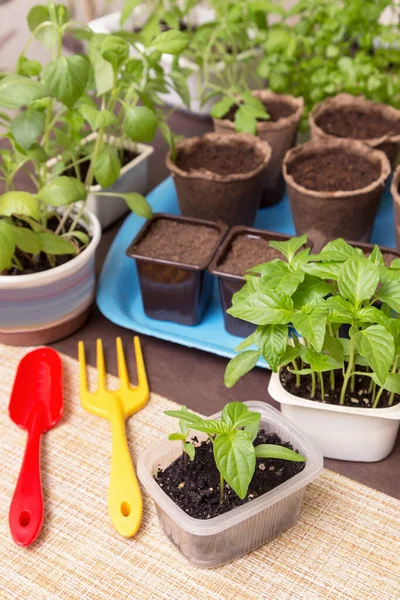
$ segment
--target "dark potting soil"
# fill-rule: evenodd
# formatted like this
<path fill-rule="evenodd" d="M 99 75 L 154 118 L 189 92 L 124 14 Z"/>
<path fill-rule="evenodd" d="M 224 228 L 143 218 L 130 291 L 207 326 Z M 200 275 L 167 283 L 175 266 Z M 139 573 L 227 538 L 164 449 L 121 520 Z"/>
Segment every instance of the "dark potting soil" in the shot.
<path fill-rule="evenodd" d="M 130 150 L 124 149 L 123 151 L 121 163 L 121 168 L 123 167 L 135 159 L 139 154 Z M 80 178 L 81 181 L 84 182 L 86 178 L 90 164 L 90 160 L 88 159 L 79 164 Z M 71 177 L 76 177 L 76 172 L 73 166 L 71 164 L 63 173 L 63 175 Z M 98 183 L 95 177 L 93 179 L 93 185 L 97 185 Z"/>
<path fill-rule="evenodd" d="M 263 239 L 258 237 L 248 236 L 243 235 L 234 239 L 223 261 L 218 267 L 219 271 L 236 275 L 244 276 L 247 270 L 256 265 L 283 257 L 282 253 L 273 248 L 269 247 L 269 241 Z"/>
<path fill-rule="evenodd" d="M 368 392 L 371 379 L 365 376 L 356 376 L 354 389 L 353 393 L 349 384 L 346 392 L 344 406 L 366 408 L 372 408 L 373 404 L 373 392 Z M 301 376 L 301 383 L 299 388 L 296 387 L 296 379 L 294 374 L 290 373 L 287 369 L 283 369 L 280 374 L 280 379 L 283 386 L 287 391 L 296 396 L 306 399 L 311 400 L 311 376 L 307 375 Z M 340 393 L 343 381 L 343 376 L 341 370 L 335 371 L 335 391 L 332 392 L 330 386 L 330 373 L 323 373 L 324 386 L 325 390 L 325 403 L 335 405 L 340 405 Z M 389 406 L 390 392 L 384 391 L 379 401 L 377 408 L 385 408 Z M 315 399 L 316 403 L 321 401 L 321 392 L 317 376 L 317 385 Z M 392 406 L 400 403 L 400 395 L 395 395 Z"/>
<path fill-rule="evenodd" d="M 134 247 L 133 251 L 143 256 L 173 261 L 193 265 L 199 265 L 205 262 L 209 258 L 214 251 L 220 235 L 216 229 L 203 225 L 197 225 L 160 218 L 154 221 L 144 238 Z"/>
<path fill-rule="evenodd" d="M 275 122 L 280 119 L 285 118 L 293 114 L 296 109 L 290 104 L 281 100 L 271 100 L 263 103 L 270 117 L 269 121 Z M 239 106 L 235 104 L 223 118 L 233 121 Z M 259 119 L 260 122 L 264 122 L 264 120 Z"/>
<path fill-rule="evenodd" d="M 308 189 L 316 191 L 351 191 L 361 189 L 367 186 L 378 179 L 381 171 L 379 165 L 361 156 L 341 150 L 328 150 L 323 153 L 317 154 L 313 156 L 301 157 L 288 166 L 288 173 L 292 176 L 296 183 Z"/>
<path fill-rule="evenodd" d="M 26 254 L 17 248 L 16 255 L 22 266 L 22 271 L 15 269 L 2 273 L 5 275 L 23 275 L 43 272 L 66 263 L 73 259 L 75 255 L 66 254 L 53 256 L 50 263 L 47 255 L 43 252 L 41 252 L 37 255 Z M 55 232 L 60 221 L 56 217 L 52 217 L 48 222 L 47 226 L 49 230 Z M 83 243 L 74 238 L 74 242 L 78 248 L 82 248 Z M 72 224 L 72 219 L 68 219 L 65 226 L 67 231 Z M 79 225 L 78 225 L 75 230 L 87 233 L 85 229 Z M 18 222 L 18 224 L 24 226 L 23 222 Z"/>
<path fill-rule="evenodd" d="M 217 146 L 210 146 L 209 142 L 203 141 L 196 145 L 192 151 L 184 149 L 178 150 L 176 164 L 180 169 L 187 172 L 196 171 L 207 171 L 226 176 L 232 174 L 247 173 L 257 168 L 260 164 L 262 159 L 259 153 L 253 148 L 246 146 L 218 144 Z"/>
<path fill-rule="evenodd" d="M 167 495 L 183 510 L 190 516 L 199 519 L 209 519 L 225 513 L 237 507 L 247 503 L 275 488 L 303 470 L 305 466 L 304 462 L 295 462 L 276 459 L 256 459 L 256 470 L 245 497 L 242 501 L 226 482 L 224 488 L 224 502 L 220 505 L 220 476 L 214 461 L 212 444 L 209 440 L 197 446 L 194 462 L 187 459 L 186 464 L 182 455 L 165 469 L 159 470 L 155 477 L 156 481 Z M 288 442 L 283 442 L 278 435 L 272 433 L 268 434 L 261 428 L 253 445 L 268 444 L 282 445 L 293 450 L 292 445 Z"/>
<path fill-rule="evenodd" d="M 362 140 L 379 138 L 389 133 L 400 133 L 400 122 L 389 119 L 385 117 L 378 111 L 372 111 L 368 112 L 355 108 L 343 108 L 336 110 L 326 111 L 316 119 L 317 125 L 325 132 L 334 136 L 344 138 L 350 138 Z"/>

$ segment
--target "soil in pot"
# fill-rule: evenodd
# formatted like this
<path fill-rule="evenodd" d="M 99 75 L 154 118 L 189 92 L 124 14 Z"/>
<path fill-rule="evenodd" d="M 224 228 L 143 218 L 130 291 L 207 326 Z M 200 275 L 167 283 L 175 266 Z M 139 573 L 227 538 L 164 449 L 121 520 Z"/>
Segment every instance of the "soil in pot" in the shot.
<path fill-rule="evenodd" d="M 277 487 L 303 470 L 306 463 L 286 461 L 277 459 L 256 459 L 256 469 L 245 498 L 241 500 L 225 482 L 224 503 L 220 504 L 220 476 L 215 464 L 212 444 L 209 440 L 197 445 L 194 462 L 182 455 L 164 470 L 160 469 L 156 475 L 155 480 L 169 497 L 184 511 L 191 517 L 204 520 L 212 518 L 225 513 L 237 507 L 247 503 Z M 262 444 L 273 444 L 280 445 L 293 449 L 291 443 L 282 441 L 279 436 L 274 433 L 267 433 L 262 428 L 254 442 L 255 446 Z M 198 438 L 193 438 L 196 443 Z"/>
<path fill-rule="evenodd" d="M 362 376 L 356 376 L 354 390 L 352 393 L 350 383 L 346 392 L 344 403 L 345 406 L 356 408 L 373 408 L 373 392 L 369 390 L 371 378 Z M 294 374 L 289 372 L 286 368 L 280 372 L 280 380 L 283 386 L 289 393 L 307 400 L 312 400 L 311 395 L 311 377 L 308 375 L 301 376 L 301 382 L 300 387 L 296 387 L 296 379 Z M 343 381 L 343 376 L 341 370 L 335 371 L 335 389 L 332 393 L 330 386 L 330 373 L 323 373 L 325 392 L 325 398 L 324 403 L 335 405 L 340 405 L 340 393 Z M 390 392 L 384 391 L 381 396 L 377 408 L 385 408 L 389 406 Z M 317 377 L 317 388 L 315 402 L 321 402 L 321 393 Z M 400 403 L 400 395 L 395 395 L 392 406 Z"/>
<path fill-rule="evenodd" d="M 122 153 L 119 153 L 121 161 L 121 169 L 140 155 L 138 153 L 124 148 Z M 83 183 L 86 178 L 90 165 L 90 159 L 87 159 L 79 164 L 80 179 Z M 70 177 L 77 177 L 76 170 L 71 163 L 63 173 L 63 175 Z M 95 177 L 94 176 L 92 185 L 99 185 Z M 79 158 L 85 158 L 83 156 Z"/>
<path fill-rule="evenodd" d="M 269 241 L 260 238 L 248 236 L 238 236 L 233 241 L 228 252 L 222 262 L 218 267 L 219 271 L 230 274 L 244 276 L 247 270 L 256 265 L 271 261 L 275 259 L 282 258 L 282 253 L 275 249 L 269 246 Z"/>
<path fill-rule="evenodd" d="M 400 133 L 400 123 L 387 118 L 378 111 L 365 112 L 356 107 L 347 106 L 336 110 L 327 110 L 317 117 L 315 121 L 318 126 L 328 134 L 343 138 L 351 138 L 361 140 L 367 140 L 378 139 L 388 134 L 392 134 Z"/>
<path fill-rule="evenodd" d="M 198 171 L 207 171 L 225 176 L 233 174 L 247 173 L 252 171 L 260 165 L 261 159 L 260 154 L 256 149 L 247 146 L 243 147 L 239 145 L 232 146 L 228 144 L 221 144 L 216 147 L 206 143 L 199 143 L 194 151 L 187 151 L 184 149 L 178 151 L 177 156 L 176 165 L 182 170 L 187 172 Z"/>
<path fill-rule="evenodd" d="M 49 262 L 48 255 L 41 251 L 38 255 L 33 255 L 22 252 L 18 247 L 15 254 L 22 266 L 22 270 L 14 269 L 1 273 L 4 275 L 24 275 L 43 272 L 66 263 L 73 259 L 77 255 L 68 254 L 60 255 L 56 255 L 51 258 L 51 262 Z M 47 228 L 51 231 L 55 232 L 59 223 L 59 218 L 53 217 L 47 222 Z M 74 238 L 74 243 L 79 251 L 84 245 L 81 241 Z M 87 234 L 87 231 L 82 226 L 77 225 L 76 230 Z M 66 231 L 72 224 L 72 219 L 68 219 L 65 226 Z M 19 226 L 27 227 L 28 226 L 24 223 L 14 219 Z"/>
<path fill-rule="evenodd" d="M 317 191 L 352 191 L 361 189 L 366 187 L 378 179 L 381 172 L 380 166 L 375 162 L 370 161 L 366 157 L 357 155 L 343 150 L 341 152 L 327 149 L 326 152 L 315 154 L 312 160 L 308 157 L 299 158 L 288 166 L 288 174 L 291 174 L 296 183 L 310 190 Z"/>
<path fill-rule="evenodd" d="M 141 256 L 155 258 L 192 265 L 199 265 L 205 262 L 209 258 L 210 254 L 215 248 L 216 243 L 220 236 L 219 232 L 214 228 L 203 225 L 195 225 L 183 222 L 177 222 L 167 219 L 160 218 L 153 222 L 146 235 L 132 250 Z"/>

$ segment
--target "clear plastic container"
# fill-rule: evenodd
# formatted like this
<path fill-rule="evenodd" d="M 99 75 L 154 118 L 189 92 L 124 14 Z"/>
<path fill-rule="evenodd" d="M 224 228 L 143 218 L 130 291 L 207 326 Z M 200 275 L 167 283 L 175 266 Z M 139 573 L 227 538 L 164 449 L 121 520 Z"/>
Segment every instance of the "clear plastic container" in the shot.
<path fill-rule="evenodd" d="M 171 541 L 194 566 L 208 568 L 217 567 L 248 553 L 275 538 L 295 523 L 298 519 L 306 486 L 319 475 L 323 467 L 323 458 L 321 452 L 310 443 L 303 436 L 291 422 L 266 403 L 254 401 L 244 403 L 251 409 L 261 413 L 261 426 L 268 432 L 275 432 L 285 441 L 290 441 L 293 447 L 306 457 L 305 469 L 273 490 L 246 504 L 217 517 L 207 520 L 196 519 L 189 516 L 170 499 L 155 481 L 154 476 L 159 467 L 163 469 L 170 465 L 182 452 L 181 442 L 166 440 L 164 444 L 159 443 L 140 454 L 138 462 L 138 474 L 142 483 L 154 500 L 160 524 Z M 220 418 L 221 411 L 209 418 Z"/>

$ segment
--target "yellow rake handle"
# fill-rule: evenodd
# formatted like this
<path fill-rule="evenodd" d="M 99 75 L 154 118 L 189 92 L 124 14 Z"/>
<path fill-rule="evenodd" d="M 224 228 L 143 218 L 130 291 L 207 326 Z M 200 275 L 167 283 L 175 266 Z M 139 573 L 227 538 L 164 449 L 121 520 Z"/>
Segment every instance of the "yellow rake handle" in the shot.
<path fill-rule="evenodd" d="M 142 517 L 142 496 L 132 462 L 131 457 L 126 438 L 125 424 L 123 412 L 120 402 L 114 402 L 109 417 L 112 433 L 112 446 L 111 469 L 108 503 L 109 514 L 115 528 L 119 534 L 125 537 L 132 537 L 139 529 Z"/>

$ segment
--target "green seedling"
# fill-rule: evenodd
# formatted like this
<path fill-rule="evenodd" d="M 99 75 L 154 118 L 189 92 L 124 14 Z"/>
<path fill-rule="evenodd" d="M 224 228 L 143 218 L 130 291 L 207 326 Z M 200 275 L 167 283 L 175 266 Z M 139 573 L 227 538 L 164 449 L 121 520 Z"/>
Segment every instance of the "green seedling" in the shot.
<path fill-rule="evenodd" d="M 225 406 L 219 420 L 209 420 L 183 409 L 175 411 L 165 411 L 166 415 L 182 420 L 192 429 L 207 434 L 213 446 L 213 452 L 216 466 L 220 474 L 220 503 L 224 501 L 225 481 L 242 500 L 246 497 L 249 485 L 254 475 L 256 464 L 256 458 L 273 458 L 298 462 L 304 462 L 305 458 L 299 454 L 287 448 L 278 445 L 268 444 L 252 445 L 258 434 L 261 417 L 260 413 L 249 410 L 247 406 L 239 402 L 231 402 Z"/>
<path fill-rule="evenodd" d="M 195 446 L 191 442 L 187 440 L 190 427 L 186 420 L 184 418 L 180 418 L 179 421 L 180 432 L 170 434 L 168 439 L 172 441 L 178 440 L 182 442 L 182 444 L 184 455 L 185 468 L 187 464 L 187 455 L 193 461 L 195 457 Z M 184 413 L 188 412 L 187 407 L 182 405 L 181 412 Z"/>

